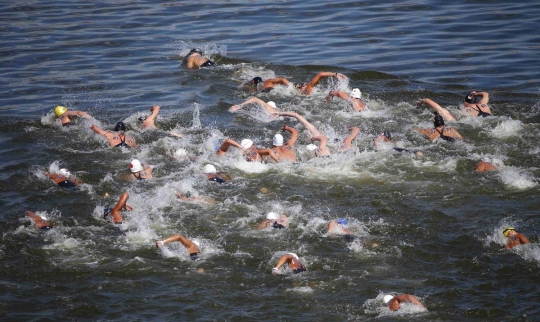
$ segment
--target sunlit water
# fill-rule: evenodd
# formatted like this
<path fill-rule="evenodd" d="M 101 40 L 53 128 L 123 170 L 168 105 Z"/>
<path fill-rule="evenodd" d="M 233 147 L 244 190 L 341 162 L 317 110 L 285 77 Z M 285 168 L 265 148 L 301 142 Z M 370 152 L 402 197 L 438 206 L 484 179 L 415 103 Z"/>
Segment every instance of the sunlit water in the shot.
<path fill-rule="evenodd" d="M 540 6 L 534 2 L 388 2 L 320 1 L 167 3 L 122 1 L 82 2 L 21 1 L 0 5 L 2 19 L 0 137 L 0 202 L 2 206 L 1 285 L 4 293 L 0 310 L 5 320 L 194 320 L 237 321 L 266 320 L 307 321 L 388 320 L 447 321 L 537 321 L 540 250 L 538 246 L 538 140 L 540 136 L 538 33 Z M 314 159 L 307 150 L 309 135 L 293 118 L 272 119 L 258 106 L 250 104 L 234 115 L 227 109 L 254 95 L 248 82 L 254 77 L 286 77 L 293 82 L 308 81 L 319 71 L 341 72 L 349 77 L 348 81 L 323 80 L 310 97 L 299 96 L 294 89 L 280 86 L 270 93 L 256 94 L 260 99 L 276 102 L 280 110 L 299 112 L 328 136 L 330 147 L 336 150 L 352 125 L 362 129 L 349 152 Z M 245 162 L 237 149 L 217 158 L 213 149 L 225 139 L 251 138 L 258 147 L 271 147 L 272 136 L 287 123 L 300 131 L 296 147 L 298 163 L 265 164 Z M 432 110 L 414 103 L 427 96 L 455 114 L 457 121 L 449 123 L 467 139 L 454 143 L 425 140 L 412 127 L 431 127 Z M 121 119 L 141 145 L 140 149 L 113 149 L 89 128 L 94 124 L 109 130 Z M 472 90 L 489 92 L 493 118 L 470 118 L 459 113 L 464 95 Z M 299 275 L 271 275 L 271 269 L 285 252 L 296 252 L 309 270 Z M 346 91 L 359 87 L 369 109 L 358 113 L 337 98 L 327 103 L 325 98 L 331 88 Z M 427 306 L 427 312 L 407 304 L 397 313 L 383 307 L 382 296 L 388 294 L 413 293 Z M 181 66 L 182 56 L 197 45 L 218 65 L 211 69 L 189 71 Z M 158 250 L 154 242 L 177 233 L 201 243 L 200 261 L 192 262 L 186 250 L 176 242 Z M 128 191 L 133 212 L 124 212 L 125 224 L 118 226 L 103 218 L 103 209 L 114 205 L 123 191 Z M 53 115 L 56 104 L 87 112 L 96 118 L 77 121 L 76 127 L 62 128 Z M 79 191 L 61 190 L 43 174 L 67 168 L 84 182 Z M 128 183 L 123 178 L 133 157 L 154 168 L 154 180 Z M 291 225 L 287 230 L 257 230 L 253 228 L 271 211 L 288 214 Z M 529 237 L 533 244 L 505 251 L 501 231 L 511 225 Z M 326 234 L 329 219 L 349 218 L 349 227 L 359 238 L 352 241 Z M 137 118 L 148 114 L 151 105 L 161 105 L 157 131 L 139 131 Z M 394 151 L 391 145 L 374 146 L 373 141 L 384 129 L 392 132 L 398 147 L 423 152 L 424 157 Z M 53 221 L 55 228 L 48 232 L 35 230 L 24 212 L 31 209 Z M 200 171 L 209 162 L 232 179 L 223 185 L 207 181 Z M 472 171 L 480 158 L 489 156 L 500 170 L 481 174 Z M 210 198 L 208 202 L 180 201 L 175 192 Z M 170 129 L 184 137 L 168 136 Z"/>

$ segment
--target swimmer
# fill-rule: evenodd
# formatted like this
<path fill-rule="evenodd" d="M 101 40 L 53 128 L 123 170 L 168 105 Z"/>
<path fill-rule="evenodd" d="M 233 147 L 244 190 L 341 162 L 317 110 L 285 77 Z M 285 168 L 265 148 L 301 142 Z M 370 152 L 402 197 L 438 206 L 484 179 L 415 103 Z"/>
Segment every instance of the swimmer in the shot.
<path fill-rule="evenodd" d="M 366 104 L 362 101 L 360 100 L 361 96 L 361 92 L 358 88 L 354 88 L 348 95 L 347 93 L 340 91 L 330 91 L 326 98 L 326 102 L 329 102 L 332 98 L 337 96 L 338 97 L 351 103 L 351 108 L 352 106 L 353 110 L 358 112 L 363 110 L 366 108 Z"/>
<path fill-rule="evenodd" d="M 64 168 L 61 168 L 58 173 L 52 174 L 47 171 L 46 170 L 45 175 L 53 181 L 53 182 L 61 187 L 69 189 L 76 189 L 77 187 L 78 186 L 82 184 L 82 182 L 74 176 L 72 175 L 70 171 Z"/>
<path fill-rule="evenodd" d="M 280 268 L 286 264 L 288 264 L 288 267 L 292 270 L 293 274 L 298 274 L 303 272 L 307 270 L 306 266 L 302 263 L 300 262 L 298 257 L 296 254 L 292 253 L 287 253 L 280 258 L 274 268 L 272 268 L 272 274 L 277 275 L 281 275 Z"/>
<path fill-rule="evenodd" d="M 262 81 L 264 80 L 260 77 L 254 77 L 251 81 L 251 82 L 259 92 L 262 92 L 267 93 L 274 89 L 275 85 L 280 85 L 289 86 L 290 82 L 285 78 L 272 78 Z"/>
<path fill-rule="evenodd" d="M 497 169 L 498 168 L 494 165 L 492 163 L 491 159 L 488 157 L 483 157 L 477 164 L 475 168 L 475 171 L 479 172 L 496 171 Z"/>
<path fill-rule="evenodd" d="M 288 227 L 289 223 L 288 222 L 288 218 L 285 214 L 280 215 L 274 212 L 270 212 L 266 215 L 266 219 L 261 222 L 255 229 L 260 230 L 268 228 L 283 229 Z"/>
<path fill-rule="evenodd" d="M 135 139 L 130 136 L 125 135 L 125 124 L 122 122 L 118 122 L 115 126 L 114 132 L 102 130 L 98 126 L 94 125 L 90 127 L 93 131 L 106 138 L 111 146 L 116 147 L 120 147 L 131 148 L 137 146 Z"/>
<path fill-rule="evenodd" d="M 393 140 L 392 141 L 392 136 L 390 131 L 384 130 L 382 134 L 377 137 L 374 141 L 374 142 L 376 149 L 380 149 L 381 147 L 381 142 L 389 143 L 393 146 L 393 150 L 400 152 L 413 153 L 417 156 L 420 157 L 424 156 L 422 152 L 417 150 L 416 151 L 412 151 L 407 149 L 395 147 L 395 144 Z"/>
<path fill-rule="evenodd" d="M 474 117 L 479 116 L 483 117 L 492 116 L 491 111 L 488 105 L 489 99 L 489 94 L 486 92 L 478 92 L 473 91 L 464 98 L 463 105 L 464 106 L 461 110 L 461 112 L 469 116 Z M 417 102 L 418 105 L 427 104 L 438 113 L 441 114 L 446 121 L 456 121 L 455 117 L 446 109 L 442 107 L 437 103 L 429 98 L 425 98 L 418 101 Z M 483 96 L 479 101 L 477 96 Z"/>
<path fill-rule="evenodd" d="M 128 192 L 124 192 L 120 197 L 116 205 L 112 209 L 110 208 L 105 208 L 104 211 L 104 219 L 107 219 L 110 214 L 113 218 L 113 222 L 116 224 L 122 224 L 123 222 L 123 218 L 121 212 L 121 210 L 132 211 L 133 209 L 131 206 L 127 205 L 127 200 L 129 199 L 129 195 Z"/>
<path fill-rule="evenodd" d="M 348 220 L 344 218 L 340 218 L 337 220 L 331 220 L 328 224 L 327 231 L 327 235 L 335 235 L 333 234 L 342 235 L 352 235 L 351 231 L 347 228 L 348 222 Z"/>
<path fill-rule="evenodd" d="M 295 88 L 301 92 L 302 94 L 307 96 L 311 94 L 313 90 L 314 87 L 317 86 L 321 79 L 329 77 L 335 77 L 339 80 L 346 80 L 347 78 L 346 76 L 340 73 L 328 72 L 320 72 L 308 83 L 296 83 L 294 84 Z"/>
<path fill-rule="evenodd" d="M 160 106 L 152 106 L 150 110 L 151 111 L 151 115 L 147 117 L 143 116 L 138 119 L 141 122 L 140 127 L 142 129 L 158 129 L 155 125 L 155 121 L 157 117 L 160 110 Z"/>
<path fill-rule="evenodd" d="M 261 149 L 257 150 L 258 154 L 262 156 L 270 157 L 270 159 L 267 158 L 266 157 L 266 161 L 271 160 L 278 162 L 286 160 L 297 162 L 294 146 L 297 140 L 298 136 L 298 131 L 292 127 L 287 126 L 283 126 L 281 129 L 282 132 L 287 131 L 291 133 L 291 137 L 288 141 L 284 143 L 284 137 L 280 134 L 275 134 L 273 138 L 273 144 L 272 148 L 266 149 Z"/>
<path fill-rule="evenodd" d="M 227 181 L 228 179 L 226 176 L 220 173 L 217 173 L 216 167 L 210 164 L 206 164 L 203 169 L 203 173 L 207 176 L 207 180 L 212 181 L 218 182 L 219 183 L 223 183 Z"/>
<path fill-rule="evenodd" d="M 459 139 L 464 139 L 459 132 L 453 128 L 445 127 L 444 124 L 444 120 L 442 116 L 436 112 L 434 119 L 434 129 L 420 129 L 416 127 L 414 129 L 418 132 L 428 137 L 432 141 L 438 138 L 442 139 L 449 142 L 453 142 Z"/>
<path fill-rule="evenodd" d="M 26 213 L 28 217 L 30 217 L 34 222 L 36 228 L 38 229 L 45 230 L 49 230 L 53 227 L 49 220 L 45 217 L 36 215 L 35 213 L 31 211 L 27 211 Z"/>
<path fill-rule="evenodd" d="M 385 295 L 383 298 L 384 303 L 386 304 L 391 311 L 396 311 L 400 309 L 401 303 L 410 303 L 419 306 L 422 310 L 426 310 L 425 306 L 414 296 L 409 294 L 403 294 L 401 295 L 395 295 L 397 296 L 389 295 Z"/>
<path fill-rule="evenodd" d="M 129 166 L 131 174 L 130 173 L 129 180 L 131 181 L 136 180 L 140 180 L 149 179 L 153 178 L 152 174 L 153 168 L 147 165 L 143 166 L 139 160 L 135 159 L 133 159 L 130 164 Z"/>
<path fill-rule="evenodd" d="M 187 68 L 192 69 L 197 69 L 203 67 L 211 67 L 215 66 L 215 63 L 203 56 L 203 53 L 201 49 L 197 48 L 194 48 L 196 49 L 192 49 L 184 58 L 183 61 Z"/>
<path fill-rule="evenodd" d="M 189 254 L 191 260 L 197 260 L 198 256 L 201 252 L 199 248 L 199 243 L 195 241 L 192 241 L 179 234 L 175 234 L 163 240 L 159 241 L 156 242 L 156 247 L 159 248 L 163 247 L 166 244 L 177 241 L 181 243 L 187 250 Z"/>
<path fill-rule="evenodd" d="M 524 244 L 528 244 L 530 243 L 526 236 L 521 233 L 516 232 L 514 228 L 513 227 L 509 227 L 503 230 L 503 236 L 507 238 L 507 242 L 505 247 L 503 248 L 510 249 L 516 246 Z"/>
<path fill-rule="evenodd" d="M 192 196 L 192 194 L 188 191 L 187 193 L 183 194 L 180 192 L 175 191 L 175 193 L 176 197 L 183 201 L 188 201 L 199 202 L 197 201 L 204 202 L 210 204 L 214 204 L 217 202 L 216 201 L 210 198 L 201 196 Z"/>
<path fill-rule="evenodd" d="M 273 101 L 265 102 L 262 100 L 256 97 L 252 97 L 237 105 L 234 105 L 229 108 L 229 112 L 233 113 L 236 112 L 246 105 L 251 104 L 257 104 L 263 107 L 268 114 L 272 117 L 278 117 L 275 114 L 279 112 L 276 105 Z"/>
<path fill-rule="evenodd" d="M 287 116 L 296 118 L 308 131 L 311 137 L 309 141 L 318 141 L 320 142 L 318 147 L 315 151 L 316 156 L 326 156 L 331 154 L 327 146 L 327 137 L 314 126 L 310 123 L 303 117 L 297 113 L 293 112 L 280 112 L 276 115 L 281 116 Z"/>
<path fill-rule="evenodd" d="M 217 155 L 220 156 L 226 153 L 231 145 L 241 150 L 247 161 L 251 162 L 252 161 L 261 161 L 262 159 L 252 141 L 248 139 L 244 139 L 239 143 L 229 138 L 220 145 L 216 152 Z"/>
<path fill-rule="evenodd" d="M 54 112 L 56 116 L 56 118 L 60 118 L 62 126 L 64 126 L 68 127 L 74 124 L 72 122 L 74 118 L 79 117 L 88 118 L 92 118 L 92 116 L 85 112 L 79 111 L 69 111 L 66 107 L 62 106 L 56 106 Z"/>

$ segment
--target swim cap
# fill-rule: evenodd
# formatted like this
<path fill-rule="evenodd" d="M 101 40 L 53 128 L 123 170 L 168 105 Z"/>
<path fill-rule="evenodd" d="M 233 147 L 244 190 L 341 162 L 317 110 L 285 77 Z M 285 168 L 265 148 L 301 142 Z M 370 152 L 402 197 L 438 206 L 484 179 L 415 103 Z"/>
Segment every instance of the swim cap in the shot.
<path fill-rule="evenodd" d="M 276 104 L 272 101 L 269 101 L 266 103 L 276 109 L 277 108 Z"/>
<path fill-rule="evenodd" d="M 391 132 L 387 130 L 385 130 L 384 129 L 383 134 L 388 140 L 391 140 L 392 138 Z"/>
<path fill-rule="evenodd" d="M 361 98 L 361 92 L 358 88 L 354 88 L 350 93 L 349 95 L 352 97 L 359 99 Z"/>
<path fill-rule="evenodd" d="M 67 108 L 63 106 L 56 106 L 55 110 L 54 110 L 56 117 L 60 117 L 61 115 L 67 111 Z"/>
<path fill-rule="evenodd" d="M 383 300 L 385 303 L 386 304 L 387 304 L 395 297 L 391 295 L 385 295 L 383 298 Z"/>
<path fill-rule="evenodd" d="M 186 149 L 181 148 L 177 149 L 174 153 L 174 156 L 177 157 L 182 157 L 187 156 L 187 151 L 185 150 Z"/>
<path fill-rule="evenodd" d="M 66 177 L 69 177 L 71 173 L 70 172 L 70 171 L 64 168 L 63 168 L 59 170 L 59 174 L 60 174 Z"/>
<path fill-rule="evenodd" d="M 476 96 L 472 95 L 473 94 L 468 94 L 464 99 L 465 102 L 472 104 L 477 103 Z"/>
<path fill-rule="evenodd" d="M 346 225 L 348 224 L 348 220 L 344 218 L 339 218 L 337 221 L 338 224 L 341 225 Z"/>
<path fill-rule="evenodd" d="M 142 116 L 137 119 L 141 122 L 143 122 L 148 118 L 146 116 Z"/>
<path fill-rule="evenodd" d="M 491 159 L 488 157 L 483 157 L 481 160 L 481 161 L 489 163 L 491 163 Z"/>
<path fill-rule="evenodd" d="M 263 82 L 262 78 L 260 77 L 254 77 L 251 82 L 256 85 L 262 82 Z"/>
<path fill-rule="evenodd" d="M 293 256 L 293 258 L 294 256 L 296 260 L 299 260 L 298 256 L 294 253 L 290 253 L 292 252 L 288 253 L 289 254 Z"/>
<path fill-rule="evenodd" d="M 311 152 L 312 151 L 316 150 L 317 148 L 318 150 L 318 146 L 314 144 L 310 144 L 306 146 L 306 149 Z"/>
<path fill-rule="evenodd" d="M 132 160 L 129 166 L 130 167 L 130 171 L 133 173 L 139 172 L 143 170 L 143 169 L 142 165 L 140 161 L 136 159 Z"/>
<path fill-rule="evenodd" d="M 440 126 L 444 126 L 444 120 L 442 116 L 440 114 L 436 113 L 435 112 L 434 122 L 434 126 L 436 127 Z"/>
<path fill-rule="evenodd" d="M 125 131 L 125 124 L 122 122 L 118 122 L 115 127 L 114 130 L 115 131 Z"/>
<path fill-rule="evenodd" d="M 299 83 L 295 83 L 294 86 L 296 89 L 300 89 L 306 84 L 302 82 L 297 82 Z"/>
<path fill-rule="evenodd" d="M 282 146 L 283 144 L 283 140 L 284 142 L 283 136 L 280 134 L 275 134 L 273 138 L 273 145 L 276 146 Z"/>
<path fill-rule="evenodd" d="M 43 221 L 47 221 L 48 219 L 44 216 L 40 216 L 40 217 Z"/>
<path fill-rule="evenodd" d="M 195 240 L 191 241 L 198 247 L 200 246 L 200 242 Z"/>
<path fill-rule="evenodd" d="M 189 52 L 187 56 L 188 56 L 194 53 L 197 53 L 201 55 L 203 54 L 202 50 L 198 48 L 195 48 L 193 49 Z"/>
<path fill-rule="evenodd" d="M 243 149 L 247 149 L 251 147 L 253 145 L 253 141 L 252 141 L 249 139 L 243 139 L 240 144 Z"/>
<path fill-rule="evenodd" d="M 509 228 L 504 229 L 503 233 L 504 237 L 508 237 L 508 234 L 510 230 L 516 230 L 512 227 L 507 227 Z"/>
<path fill-rule="evenodd" d="M 279 214 L 278 214 L 274 212 L 270 212 L 266 215 L 266 219 L 269 220 L 278 220 L 280 218 Z"/>
<path fill-rule="evenodd" d="M 204 166 L 203 173 L 206 174 L 210 174 L 215 173 L 217 172 L 216 168 L 212 165 L 211 164 L 207 164 Z"/>
<path fill-rule="evenodd" d="M 113 209 L 111 208 L 105 208 L 104 211 L 103 215 L 104 219 L 107 219 L 110 214 L 111 214 Z"/>

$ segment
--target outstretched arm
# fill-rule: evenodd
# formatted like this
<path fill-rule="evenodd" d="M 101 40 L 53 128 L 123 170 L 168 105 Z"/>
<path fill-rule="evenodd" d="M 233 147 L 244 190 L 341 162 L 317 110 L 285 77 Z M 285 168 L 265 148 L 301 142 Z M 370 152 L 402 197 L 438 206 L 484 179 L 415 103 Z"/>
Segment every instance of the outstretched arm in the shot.
<path fill-rule="evenodd" d="M 97 126 L 96 125 L 92 125 L 90 128 L 95 132 L 103 136 L 107 137 L 108 132 L 104 130 L 103 130 Z"/>
<path fill-rule="evenodd" d="M 341 98 L 345 100 L 349 100 L 350 102 L 350 98 L 348 94 L 344 92 L 340 91 L 335 91 L 333 90 L 329 92 L 325 99 L 327 103 L 328 102 L 329 102 L 331 98 L 336 97 L 336 96 Z"/>
<path fill-rule="evenodd" d="M 270 156 L 274 161 L 279 162 L 280 162 L 280 158 L 276 153 L 276 152 L 271 149 L 258 149 L 257 152 L 260 156 Z"/>
<path fill-rule="evenodd" d="M 295 128 L 288 126 L 285 125 L 281 128 L 282 132 L 287 131 L 291 133 L 291 137 L 290 138 L 285 144 L 291 146 L 293 146 L 296 142 L 298 138 L 298 132 Z"/>
<path fill-rule="evenodd" d="M 242 108 L 244 106 L 248 104 L 255 103 L 260 105 L 263 106 L 268 113 L 271 114 L 279 112 L 279 110 L 273 108 L 273 107 L 262 100 L 256 97 L 251 97 L 242 103 L 237 105 L 234 105 L 228 109 L 231 112 L 235 112 Z"/>
<path fill-rule="evenodd" d="M 285 78 L 270 78 L 272 79 L 267 79 L 264 83 L 265 87 L 268 87 L 265 85 L 270 84 L 274 86 L 277 85 L 282 85 L 289 86 L 290 82 Z"/>
<path fill-rule="evenodd" d="M 425 103 L 429 105 L 437 112 L 447 121 L 455 121 L 456 119 L 450 114 L 448 110 L 440 106 L 439 104 L 428 98 L 424 98 L 426 99 L 421 99 L 416 103 L 419 105 Z"/>
<path fill-rule="evenodd" d="M 160 110 L 160 106 L 152 106 L 150 110 L 152 111 L 151 115 L 147 117 L 145 121 L 143 123 L 143 127 L 148 128 L 156 128 L 155 123 L 155 121 L 157 117 Z"/>
<path fill-rule="evenodd" d="M 341 149 L 342 150 L 350 149 L 352 146 L 352 142 L 356 137 L 359 134 L 360 130 L 358 127 L 349 127 L 350 134 L 343 140 L 343 143 Z"/>
<path fill-rule="evenodd" d="M 339 73 L 329 72 L 319 72 L 307 85 L 306 89 L 303 91 L 307 94 L 311 94 L 312 89 L 319 83 L 321 79 L 328 77 L 336 77 L 339 79 L 346 79 L 348 78 L 344 75 Z"/>
<path fill-rule="evenodd" d="M 414 296 L 409 294 L 405 294 L 401 295 L 398 295 L 394 297 L 401 303 L 405 302 L 409 302 L 418 306 L 425 309 L 424 305 Z"/>
<path fill-rule="evenodd" d="M 183 244 L 183 246 L 187 249 L 190 254 L 193 253 L 199 253 L 200 251 L 196 244 L 191 241 L 183 236 L 178 234 L 175 234 L 161 241 L 156 242 L 156 247 L 160 248 L 160 247 L 164 245 L 172 242 L 177 241 Z"/>
<path fill-rule="evenodd" d="M 243 149 L 241 145 L 235 141 L 229 138 L 223 142 L 219 148 L 216 153 L 218 156 L 221 155 L 225 154 L 230 146 L 233 146 L 241 150 Z"/>
<path fill-rule="evenodd" d="M 480 104 L 488 104 L 489 100 L 489 94 L 486 92 L 480 92 L 472 91 L 471 94 L 475 96 L 482 96 L 482 99 L 477 103 Z"/>
<path fill-rule="evenodd" d="M 67 110 L 63 115 L 64 116 L 77 116 L 87 118 L 92 118 L 92 116 L 85 112 L 81 111 L 71 111 Z"/>

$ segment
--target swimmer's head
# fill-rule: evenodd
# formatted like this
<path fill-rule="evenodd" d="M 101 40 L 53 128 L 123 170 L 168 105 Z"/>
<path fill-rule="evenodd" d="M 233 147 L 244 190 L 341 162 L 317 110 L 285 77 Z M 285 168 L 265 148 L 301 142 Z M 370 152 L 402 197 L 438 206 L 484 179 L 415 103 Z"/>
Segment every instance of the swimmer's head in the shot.
<path fill-rule="evenodd" d="M 310 144 L 306 146 L 306 149 L 311 152 L 317 150 L 318 148 L 318 146 L 314 144 Z"/>
<path fill-rule="evenodd" d="M 63 106 L 56 106 L 55 110 L 54 110 L 56 117 L 59 117 L 67 111 L 67 108 Z"/>
<path fill-rule="evenodd" d="M 278 214 L 275 212 L 270 212 L 266 215 L 266 219 L 269 220 L 278 220 L 280 218 L 279 214 Z"/>
<path fill-rule="evenodd" d="M 216 168 L 211 164 L 206 164 L 203 169 L 203 173 L 206 174 L 212 174 L 217 172 Z"/>
<path fill-rule="evenodd" d="M 295 83 L 294 86 L 296 89 L 300 90 L 304 89 L 303 88 L 306 84 L 307 83 L 299 82 L 297 83 Z"/>
<path fill-rule="evenodd" d="M 280 134 L 275 134 L 273 138 L 273 145 L 276 146 L 282 146 L 284 141 L 283 136 Z"/>
<path fill-rule="evenodd" d="M 115 126 L 114 131 L 125 131 L 125 124 L 122 122 L 118 122 Z"/>
<path fill-rule="evenodd" d="M 354 88 L 350 93 L 349 95 L 354 98 L 359 99 L 361 98 L 361 92 L 358 88 Z"/>
<path fill-rule="evenodd" d="M 337 220 L 337 224 L 342 225 L 346 225 L 348 224 L 348 220 L 344 218 L 340 218 Z"/>
<path fill-rule="evenodd" d="M 488 157 L 483 157 L 481 160 L 482 162 L 491 163 L 491 159 Z"/>
<path fill-rule="evenodd" d="M 477 99 L 475 95 L 469 94 L 466 96 L 465 96 L 464 100 L 466 103 L 473 104 L 477 103 Z"/>
<path fill-rule="evenodd" d="M 264 81 L 263 80 L 261 77 L 255 77 L 250 81 L 255 85 L 256 85 Z"/>
<path fill-rule="evenodd" d="M 70 171 L 65 168 L 61 168 L 63 169 L 60 169 L 58 173 L 65 177 L 69 177 L 71 175 Z"/>
<path fill-rule="evenodd" d="M 385 130 L 384 129 L 383 134 L 388 140 L 391 140 L 392 138 L 391 132 L 387 130 Z"/>
<path fill-rule="evenodd" d="M 182 148 L 178 148 L 174 153 L 174 157 L 179 158 L 181 158 L 187 156 L 187 150 L 186 150 Z"/>
<path fill-rule="evenodd" d="M 189 56 L 192 54 L 196 53 L 200 55 L 204 54 L 203 53 L 201 49 L 199 48 L 195 48 L 193 49 L 186 55 Z"/>
<path fill-rule="evenodd" d="M 146 116 L 142 116 L 138 118 L 138 121 L 143 122 L 148 118 Z"/>
<path fill-rule="evenodd" d="M 112 208 L 105 208 L 103 214 L 104 219 L 107 219 L 108 217 L 112 212 Z"/>
<path fill-rule="evenodd" d="M 240 144 L 243 149 L 248 149 L 253 145 L 253 141 L 249 139 L 243 139 Z"/>
<path fill-rule="evenodd" d="M 436 113 L 435 114 L 434 121 L 434 125 L 435 127 L 444 126 L 444 120 L 442 116 L 440 114 Z"/>
<path fill-rule="evenodd" d="M 276 103 L 272 101 L 268 101 L 267 104 L 271 106 L 275 109 L 277 109 L 277 107 Z"/>
<path fill-rule="evenodd" d="M 503 230 L 503 233 L 504 237 L 508 237 L 508 235 L 510 231 L 514 231 L 515 229 L 512 227 L 507 227 L 507 228 Z"/>
<path fill-rule="evenodd" d="M 133 159 L 130 164 L 129 166 L 132 173 L 136 173 L 142 171 L 143 169 L 142 165 L 140 161 L 136 159 Z"/>
<path fill-rule="evenodd" d="M 395 297 L 391 295 L 385 295 L 383 298 L 384 303 L 387 304 Z"/>

